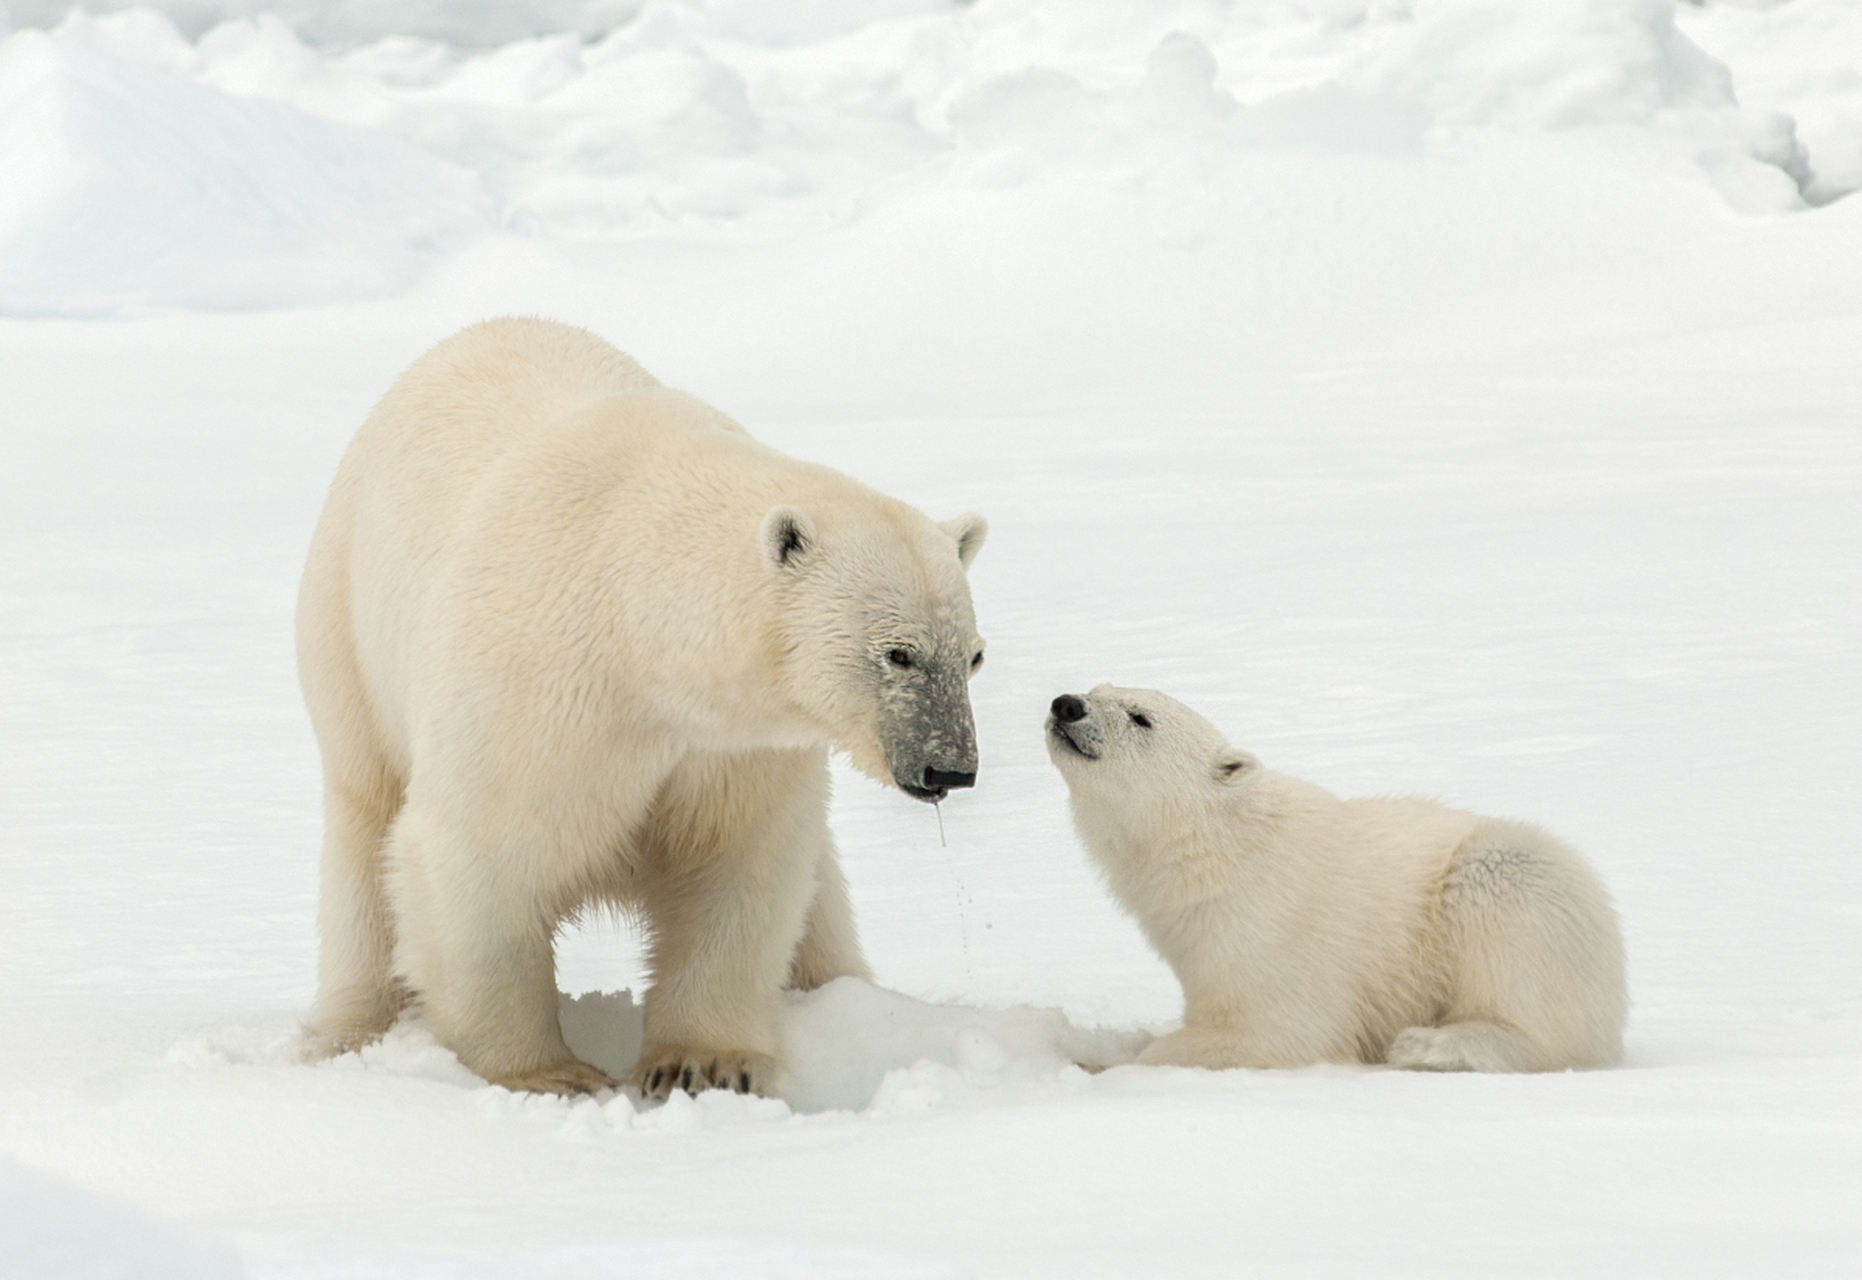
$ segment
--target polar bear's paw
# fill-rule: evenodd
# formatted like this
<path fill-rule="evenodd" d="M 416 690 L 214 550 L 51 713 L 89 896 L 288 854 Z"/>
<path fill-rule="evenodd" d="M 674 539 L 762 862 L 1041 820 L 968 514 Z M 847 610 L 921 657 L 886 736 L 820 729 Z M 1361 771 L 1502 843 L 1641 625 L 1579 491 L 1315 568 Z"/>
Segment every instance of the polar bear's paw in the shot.
<path fill-rule="evenodd" d="M 776 1062 L 770 1055 L 741 1051 L 721 1051 L 683 1046 L 665 1046 L 645 1050 L 633 1071 L 632 1080 L 644 1098 L 666 1098 L 677 1088 L 692 1096 L 709 1089 L 725 1089 L 740 1093 L 767 1094 L 773 1090 L 776 1076 Z"/>
<path fill-rule="evenodd" d="M 617 1082 L 599 1069 L 579 1059 L 571 1057 L 530 1071 L 492 1078 L 490 1082 L 515 1092 L 551 1093 L 570 1096 L 601 1091 L 615 1087 Z"/>

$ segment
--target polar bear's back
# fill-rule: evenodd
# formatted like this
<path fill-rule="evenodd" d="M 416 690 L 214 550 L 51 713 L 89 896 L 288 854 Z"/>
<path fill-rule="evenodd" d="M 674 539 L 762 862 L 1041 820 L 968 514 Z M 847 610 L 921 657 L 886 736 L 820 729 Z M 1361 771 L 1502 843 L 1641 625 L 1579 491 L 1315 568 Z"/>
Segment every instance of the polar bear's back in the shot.
<path fill-rule="evenodd" d="M 300 664 L 313 710 L 327 698 L 349 708 L 371 704 L 377 735 L 399 745 L 406 737 L 396 706 L 411 677 L 411 645 L 427 596 L 444 577 L 436 566 L 460 548 L 460 525 L 483 478 L 507 455 L 523 451 L 551 427 L 590 405 L 664 390 L 634 360 L 585 330 L 535 318 L 503 318 L 476 324 L 445 340 L 417 360 L 376 404 L 342 458 L 313 541 L 301 591 L 298 619 Z"/>
<path fill-rule="evenodd" d="M 632 359 L 583 329 L 534 318 L 501 318 L 473 325 L 437 345 L 412 364 L 374 407 L 347 449 L 332 486 L 324 522 L 345 535 L 358 524 L 414 522 L 404 533 L 443 540 L 453 518 L 487 469 L 505 454 L 522 447 L 544 429 L 587 405 L 658 389 L 659 384 Z M 399 540 L 379 529 L 366 540 L 379 545 Z"/>
<path fill-rule="evenodd" d="M 541 319 L 501 318 L 471 326 L 436 346 L 412 365 L 380 401 L 357 436 L 349 453 L 373 475 L 396 474 L 426 491 L 425 505 L 431 508 L 445 490 L 468 490 L 482 468 L 544 427 L 589 404 L 655 389 L 660 384 L 631 358 L 585 330 Z"/>
<path fill-rule="evenodd" d="M 592 333 L 570 325 L 534 317 L 502 317 L 475 324 L 436 345 L 412 365 L 394 389 L 408 391 L 430 403 L 452 398 L 464 409 L 482 412 L 531 404 L 550 417 L 585 403 L 644 390 L 660 385 L 636 361 Z"/>

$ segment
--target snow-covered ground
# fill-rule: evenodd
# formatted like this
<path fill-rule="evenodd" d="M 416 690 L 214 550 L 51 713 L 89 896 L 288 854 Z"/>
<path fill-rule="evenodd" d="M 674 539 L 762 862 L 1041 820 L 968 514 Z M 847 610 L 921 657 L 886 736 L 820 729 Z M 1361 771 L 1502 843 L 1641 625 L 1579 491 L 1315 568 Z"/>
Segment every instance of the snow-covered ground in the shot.
<path fill-rule="evenodd" d="M 1862 1265 L 1862 196 L 1862 7 L 1851 0 L 1261 0 L 709 0 L 364 3 L 185 0 L 134 9 L 6 0 L 0 39 L 0 1275 L 71 1277 L 1853 1275 Z M 991 660 L 973 688 L 984 757 L 980 787 L 931 812 L 852 774 L 838 775 L 834 821 L 880 990 L 846 982 L 793 1002 L 787 1098 L 535 1099 L 486 1088 L 412 1024 L 361 1055 L 307 1068 L 293 1046 L 314 982 L 318 772 L 289 647 L 296 573 L 335 458 L 371 402 L 418 352 L 467 321 L 513 311 L 584 323 L 793 454 L 830 463 L 940 516 L 982 509 L 993 534 L 971 577 Z M 1040 741 L 1047 701 L 1105 678 L 1169 689 L 1275 766 L 1348 794 L 1411 790 L 1544 823 L 1589 852 L 1618 897 L 1635 1001 L 1622 1069 L 1538 1078 L 1430 1077 L 1366 1069 L 1200 1073 L 1113 1066 L 1179 1014 L 1176 984 L 1093 881 Z M 624 921 L 590 920 L 560 945 L 565 1031 L 583 1053 L 618 1069 L 638 1039 L 639 953 Z"/>

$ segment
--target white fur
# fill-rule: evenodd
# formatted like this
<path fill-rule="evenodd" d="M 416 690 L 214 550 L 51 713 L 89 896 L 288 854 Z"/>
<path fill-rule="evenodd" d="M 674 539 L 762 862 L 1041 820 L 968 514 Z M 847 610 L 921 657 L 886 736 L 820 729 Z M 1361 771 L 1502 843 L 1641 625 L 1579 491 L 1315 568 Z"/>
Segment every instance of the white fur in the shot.
<path fill-rule="evenodd" d="M 839 474 L 781 456 L 696 399 L 661 386 L 630 359 L 586 332 L 543 321 L 504 319 L 468 328 L 418 360 L 374 409 L 343 458 L 312 544 L 298 608 L 300 674 L 326 768 L 321 967 L 311 1052 L 341 1052 L 379 1035 L 411 1000 L 470 1068 L 512 1088 L 598 1088 L 607 1078 L 570 1055 L 557 1024 L 552 942 L 559 923 L 591 903 L 608 903 L 645 917 L 653 970 L 639 1078 L 660 1093 L 680 1083 L 768 1088 L 778 1059 L 779 989 L 867 973 L 827 821 L 829 746 L 886 780 L 889 749 L 975 753 L 961 677 L 925 694 L 931 676 L 887 667 L 887 646 L 910 645 L 927 672 L 969 671 L 981 653 L 963 571 L 986 529 L 980 516 L 939 524 Z"/>
<path fill-rule="evenodd" d="M 1257 758 L 1228 746 L 1206 719 L 1157 691 L 1101 686 L 1082 698 L 1086 717 L 1071 725 L 1049 717 L 1049 752 L 1069 785 L 1076 828 L 1118 900 L 1177 974 L 1185 993 L 1184 1027 L 1147 1047 L 1143 1062 L 1208 1067 L 1287 1067 L 1318 1062 L 1381 1062 L 1413 1069 L 1519 1071 L 1608 1066 L 1619 1060 L 1627 1003 L 1621 935 L 1605 889 L 1582 856 L 1535 826 L 1474 815 L 1413 798 L 1341 800 L 1315 786 L 1264 770 Z"/>

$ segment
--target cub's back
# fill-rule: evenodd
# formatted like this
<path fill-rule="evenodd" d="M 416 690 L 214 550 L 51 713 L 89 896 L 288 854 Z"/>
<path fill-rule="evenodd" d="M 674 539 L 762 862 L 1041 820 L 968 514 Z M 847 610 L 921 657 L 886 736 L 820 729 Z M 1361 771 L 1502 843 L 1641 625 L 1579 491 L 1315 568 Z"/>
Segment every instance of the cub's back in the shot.
<path fill-rule="evenodd" d="M 1402 863 L 1410 875 L 1439 879 L 1452 855 L 1484 821 L 1481 816 L 1420 797 L 1397 796 L 1352 799 L 1344 802 L 1358 849 L 1363 857 Z"/>

